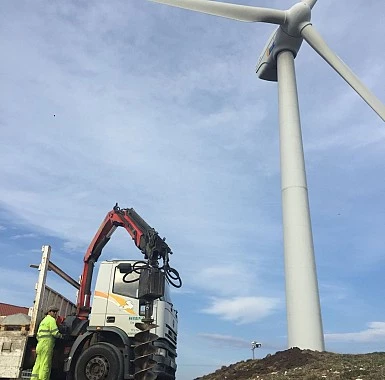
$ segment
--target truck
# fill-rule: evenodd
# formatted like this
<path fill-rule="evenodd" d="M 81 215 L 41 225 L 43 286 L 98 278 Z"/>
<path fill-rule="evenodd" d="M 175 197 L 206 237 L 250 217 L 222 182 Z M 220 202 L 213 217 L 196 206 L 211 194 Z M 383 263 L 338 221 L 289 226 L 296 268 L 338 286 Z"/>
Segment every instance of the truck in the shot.
<path fill-rule="evenodd" d="M 170 295 L 170 286 L 180 287 L 182 283 L 179 274 L 169 263 L 169 256 L 172 252 L 163 238 L 152 228 L 131 208 L 122 209 L 116 204 L 106 216 L 94 237 L 85 254 L 82 274 L 78 282 L 51 261 L 51 249 L 49 245 L 43 246 L 41 263 L 37 266 L 39 273 L 35 289 L 35 298 L 28 316 L 16 315 L 6 317 L 0 324 L 0 379 L 29 379 L 36 356 L 36 334 L 40 323 L 49 305 L 56 305 L 59 310 L 57 323 L 64 338 L 56 340 L 52 362 L 51 378 L 57 380 L 121 380 L 125 379 L 144 380 L 175 380 L 177 366 L 176 361 L 177 354 L 178 314 L 172 303 Z M 124 227 L 144 256 L 142 260 L 109 260 L 101 262 L 93 291 L 92 280 L 95 265 L 102 253 L 104 247 L 118 227 Z M 75 288 L 76 301 L 72 302 L 60 293 L 47 285 L 47 274 L 53 272 Z"/>

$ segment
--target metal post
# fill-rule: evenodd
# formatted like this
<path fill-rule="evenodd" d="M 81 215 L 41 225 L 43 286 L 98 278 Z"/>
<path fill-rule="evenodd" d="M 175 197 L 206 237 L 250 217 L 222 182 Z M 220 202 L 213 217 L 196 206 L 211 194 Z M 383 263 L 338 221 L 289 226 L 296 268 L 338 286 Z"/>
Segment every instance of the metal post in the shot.
<path fill-rule="evenodd" d="M 34 302 L 31 322 L 30 327 L 29 336 L 32 336 L 36 334 L 39 326 L 40 320 L 43 319 L 45 310 L 43 310 L 45 287 L 47 273 L 49 269 L 49 265 L 51 250 L 51 246 L 45 244 L 42 248 L 42 257 L 41 262 L 39 266 L 39 272 L 38 281 L 35 286 L 35 297 Z"/>
<path fill-rule="evenodd" d="M 281 162 L 281 183 L 282 199 L 284 246 L 286 289 L 286 298 L 288 333 L 288 346 L 320 351 L 324 351 L 324 341 L 317 278 L 308 197 L 298 101 L 294 62 L 294 57 L 291 51 L 282 51 L 277 56 L 278 74 L 279 106 L 280 140 Z"/>
<path fill-rule="evenodd" d="M 254 361 L 255 358 L 254 350 L 257 348 L 261 347 L 261 343 L 259 343 L 255 341 L 254 341 L 252 342 L 251 343 L 252 347 L 251 349 L 252 351 L 252 355 Z"/>

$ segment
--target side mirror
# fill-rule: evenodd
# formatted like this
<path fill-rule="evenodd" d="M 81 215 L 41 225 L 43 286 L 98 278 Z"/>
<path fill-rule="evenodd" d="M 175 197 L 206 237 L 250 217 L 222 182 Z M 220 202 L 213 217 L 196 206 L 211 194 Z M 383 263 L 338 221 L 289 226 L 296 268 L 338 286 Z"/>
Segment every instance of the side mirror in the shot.
<path fill-rule="evenodd" d="M 132 267 L 131 263 L 121 263 L 116 267 L 119 269 L 120 273 L 129 274 L 127 273 L 132 273 L 133 270 Z"/>

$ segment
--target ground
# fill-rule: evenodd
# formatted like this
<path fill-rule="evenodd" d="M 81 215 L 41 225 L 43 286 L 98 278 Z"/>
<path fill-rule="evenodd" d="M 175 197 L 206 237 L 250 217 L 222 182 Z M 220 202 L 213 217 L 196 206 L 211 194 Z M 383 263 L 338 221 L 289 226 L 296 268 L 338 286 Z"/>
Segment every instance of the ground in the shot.
<path fill-rule="evenodd" d="M 306 380 L 316 380 L 320 379 L 335 380 L 385 380 L 385 352 L 355 355 L 347 354 L 339 354 L 327 352 L 319 352 L 307 350 L 301 350 L 298 348 L 293 348 L 285 351 L 279 351 L 273 355 L 269 355 L 263 359 L 259 359 L 244 361 L 222 368 L 211 374 L 195 379 L 197 380 L 295 380 L 301 379 Z"/>

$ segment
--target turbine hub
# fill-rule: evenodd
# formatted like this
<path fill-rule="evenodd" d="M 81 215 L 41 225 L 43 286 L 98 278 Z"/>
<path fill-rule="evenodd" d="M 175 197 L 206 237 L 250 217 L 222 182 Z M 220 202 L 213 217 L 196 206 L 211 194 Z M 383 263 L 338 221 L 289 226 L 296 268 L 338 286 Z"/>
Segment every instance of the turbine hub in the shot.
<path fill-rule="evenodd" d="M 286 22 L 282 25 L 282 29 L 289 35 L 293 37 L 301 37 L 300 33 L 303 27 L 309 24 L 311 19 L 311 9 L 307 3 L 303 2 L 299 2 L 289 9 L 286 13 Z"/>

